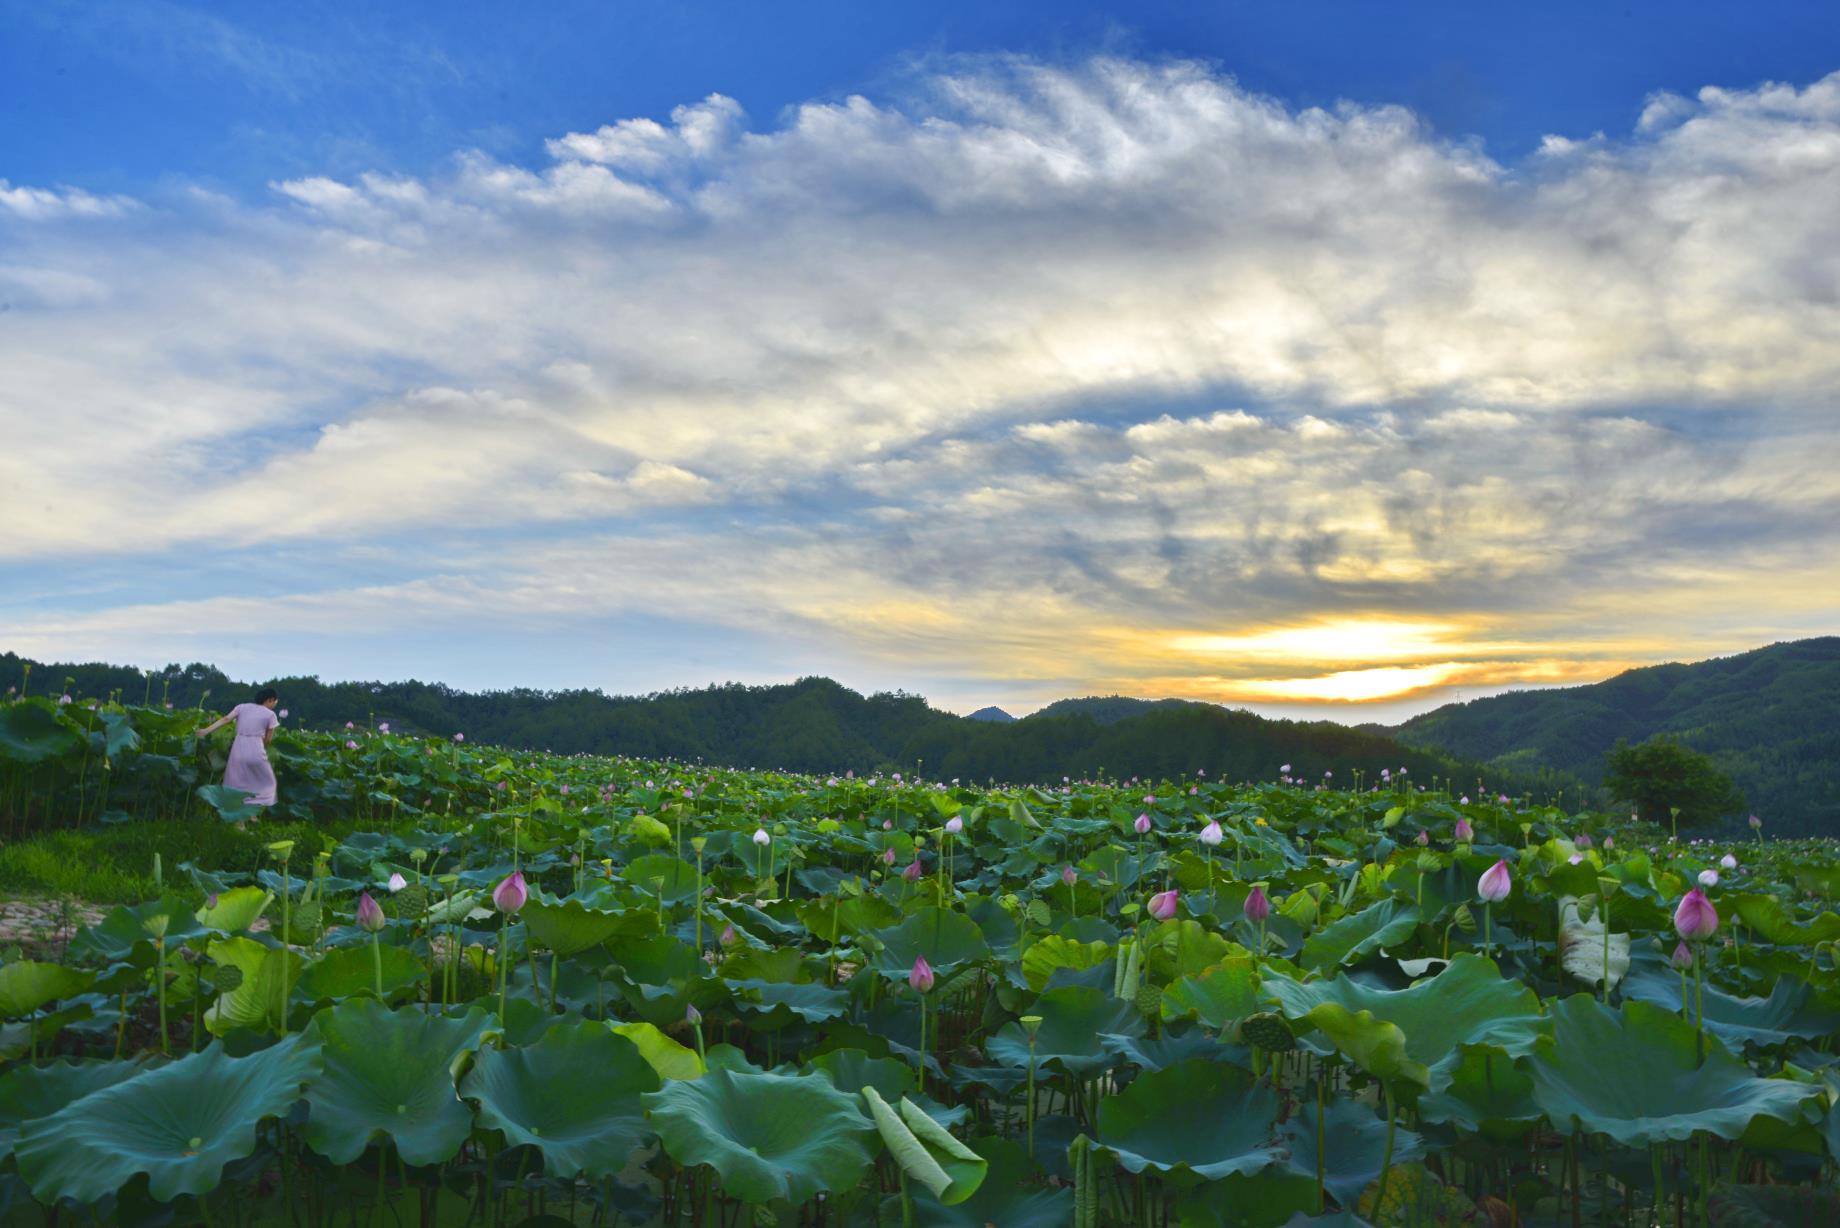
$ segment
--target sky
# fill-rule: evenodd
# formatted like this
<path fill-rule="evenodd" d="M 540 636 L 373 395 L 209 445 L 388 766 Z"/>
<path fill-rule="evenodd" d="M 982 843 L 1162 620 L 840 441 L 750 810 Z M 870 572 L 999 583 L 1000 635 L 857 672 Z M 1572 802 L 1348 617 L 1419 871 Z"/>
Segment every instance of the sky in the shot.
<path fill-rule="evenodd" d="M 854 4 L 232 5 L 0 1 L 0 648 L 47 659 L 214 663 L 236 676 L 439 680 L 464 688 L 593 686 L 619 693 L 825 674 L 861 690 L 906 689 L 959 712 L 994 703 L 1019 714 L 1067 694 L 1182 695 L 1285 716 L 1388 722 L 1441 703 L 1840 630 L 1840 20 L 1831 4 Z"/>

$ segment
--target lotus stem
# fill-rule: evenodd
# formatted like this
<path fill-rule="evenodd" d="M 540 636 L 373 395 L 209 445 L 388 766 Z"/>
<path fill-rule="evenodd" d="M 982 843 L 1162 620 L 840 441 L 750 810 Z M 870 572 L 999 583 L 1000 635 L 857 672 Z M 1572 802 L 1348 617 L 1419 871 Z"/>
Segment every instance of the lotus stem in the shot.
<path fill-rule="evenodd" d="M 374 987 L 377 998 L 381 1003 L 384 999 L 381 959 L 380 933 L 372 932 Z M 282 1007 L 284 1018 L 286 1011 L 286 1003 L 284 997 Z M 282 957 L 285 965 L 285 946 Z"/>
<path fill-rule="evenodd" d="M 164 933 L 157 937 L 157 953 L 156 980 L 162 1054 L 170 1057 L 167 1018 L 165 983 L 166 978 L 165 943 Z"/>
<path fill-rule="evenodd" d="M 1396 1100 L 1389 1092 L 1386 1084 L 1381 1083 L 1381 1096 L 1387 1108 L 1387 1126 L 1382 1165 L 1374 1206 L 1374 1218 L 1379 1219 L 1383 1213 L 1384 1201 L 1389 1180 L 1395 1141 L 1396 1123 Z"/>
<path fill-rule="evenodd" d="M 506 1015 L 508 991 L 509 961 L 507 957 L 509 913 L 501 915 L 501 932 L 498 953 L 498 970 L 500 981 L 500 1000 L 499 1017 L 502 1025 Z"/>

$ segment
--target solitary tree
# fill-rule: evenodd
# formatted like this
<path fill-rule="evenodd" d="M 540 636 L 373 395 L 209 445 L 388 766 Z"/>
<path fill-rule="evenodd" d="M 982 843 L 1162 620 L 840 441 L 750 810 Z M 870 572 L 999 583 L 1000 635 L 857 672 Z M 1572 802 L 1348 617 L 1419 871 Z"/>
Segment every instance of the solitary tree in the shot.
<path fill-rule="evenodd" d="M 1620 739 L 1607 756 L 1605 785 L 1615 798 L 1633 804 L 1640 819 L 1667 825 L 1677 809 L 1679 824 L 1713 823 L 1742 809 L 1745 801 L 1733 782 L 1708 756 L 1684 746 L 1672 738 L 1658 735 L 1633 746 Z"/>

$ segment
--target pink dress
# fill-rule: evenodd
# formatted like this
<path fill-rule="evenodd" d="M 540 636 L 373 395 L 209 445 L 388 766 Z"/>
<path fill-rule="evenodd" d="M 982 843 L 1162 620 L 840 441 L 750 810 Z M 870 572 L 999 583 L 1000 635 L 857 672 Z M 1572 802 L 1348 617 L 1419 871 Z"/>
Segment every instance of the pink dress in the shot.
<path fill-rule="evenodd" d="M 224 785 L 247 793 L 246 804 L 272 806 L 276 801 L 277 781 L 266 754 L 263 738 L 267 731 L 278 726 L 279 721 L 274 711 L 264 705 L 246 703 L 237 705 L 230 714 L 235 724 L 236 734 L 225 769 Z"/>

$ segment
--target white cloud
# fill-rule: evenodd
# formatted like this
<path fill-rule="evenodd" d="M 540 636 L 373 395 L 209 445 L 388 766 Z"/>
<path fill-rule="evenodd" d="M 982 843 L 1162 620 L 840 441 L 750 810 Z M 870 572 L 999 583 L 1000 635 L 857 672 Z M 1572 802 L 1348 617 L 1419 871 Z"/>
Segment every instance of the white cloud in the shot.
<path fill-rule="evenodd" d="M 1709 538 L 1775 558 L 1840 559 L 1840 425 L 1840 79 L 1652 99 L 1633 135 L 1559 137 L 1521 167 L 1436 138 L 1398 107 L 1289 110 L 1195 64 L 1101 59 L 1070 68 L 1010 60 L 958 61 L 913 84 L 907 99 L 808 103 L 761 127 L 725 96 L 551 140 L 547 164 L 523 167 L 464 150 L 437 176 L 301 176 L 254 205 L 212 197 L 155 211 L 74 189 L 0 186 L 0 435 L 0 562 L 362 544 L 401 532 L 525 534 L 619 532 L 642 516 L 698 557 L 732 561 L 763 538 L 777 544 L 756 603 L 854 644 L 988 658 L 1034 616 L 1063 631 L 1081 616 L 1206 630 L 1208 620 L 1383 605 L 1415 610 L 1592 603 L 1631 575 L 1653 583 Z M 890 615 L 939 589 L 982 617 Z M 821 573 L 836 620 L 789 589 Z M 97 229 L 85 219 L 133 212 L 134 224 Z"/>

